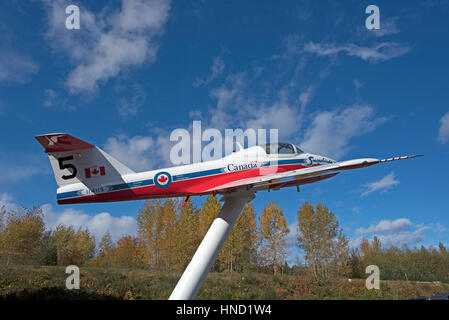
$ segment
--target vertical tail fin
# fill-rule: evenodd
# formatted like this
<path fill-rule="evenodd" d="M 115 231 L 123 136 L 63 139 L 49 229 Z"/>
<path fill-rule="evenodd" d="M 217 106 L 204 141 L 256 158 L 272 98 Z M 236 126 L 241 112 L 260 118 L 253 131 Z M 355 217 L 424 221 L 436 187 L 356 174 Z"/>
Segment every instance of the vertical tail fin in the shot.
<path fill-rule="evenodd" d="M 105 152 L 91 144 L 64 133 L 58 134 L 48 134 L 35 137 L 41 145 L 45 148 L 45 152 L 48 154 L 58 187 L 81 182 L 86 185 L 96 185 L 119 179 L 124 175 L 134 173 L 133 171 Z"/>

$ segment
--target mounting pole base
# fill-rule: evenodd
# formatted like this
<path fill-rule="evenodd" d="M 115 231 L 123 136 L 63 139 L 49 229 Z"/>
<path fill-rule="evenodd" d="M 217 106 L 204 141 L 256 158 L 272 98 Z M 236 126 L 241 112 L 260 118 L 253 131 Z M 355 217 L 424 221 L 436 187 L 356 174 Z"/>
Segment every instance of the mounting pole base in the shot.
<path fill-rule="evenodd" d="M 169 298 L 169 300 L 190 300 L 194 299 L 214 262 L 226 239 L 230 233 L 238 217 L 241 213 L 246 203 L 250 201 L 254 198 L 254 192 L 242 192 L 225 195 L 222 199 L 224 203 L 218 215 L 213 222 L 194 255 L 191 261 L 187 267 Z"/>

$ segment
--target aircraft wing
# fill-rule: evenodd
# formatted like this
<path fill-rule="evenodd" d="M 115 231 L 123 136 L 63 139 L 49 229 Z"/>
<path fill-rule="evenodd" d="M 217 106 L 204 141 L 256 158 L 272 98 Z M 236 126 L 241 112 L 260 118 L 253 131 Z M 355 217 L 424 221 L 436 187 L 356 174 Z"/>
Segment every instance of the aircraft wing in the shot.
<path fill-rule="evenodd" d="M 420 155 L 413 155 L 411 156 L 404 156 L 378 160 L 380 159 L 368 158 L 356 159 L 328 164 L 321 165 L 279 173 L 275 173 L 257 177 L 238 180 L 228 183 L 203 191 L 204 192 L 210 192 L 214 191 L 218 193 L 226 193 L 235 191 L 242 188 L 259 190 L 268 189 L 279 189 L 285 187 L 301 185 L 310 183 L 330 178 L 336 175 L 343 170 L 348 170 L 366 167 L 376 164 L 391 161 L 407 159 L 422 156 Z"/>

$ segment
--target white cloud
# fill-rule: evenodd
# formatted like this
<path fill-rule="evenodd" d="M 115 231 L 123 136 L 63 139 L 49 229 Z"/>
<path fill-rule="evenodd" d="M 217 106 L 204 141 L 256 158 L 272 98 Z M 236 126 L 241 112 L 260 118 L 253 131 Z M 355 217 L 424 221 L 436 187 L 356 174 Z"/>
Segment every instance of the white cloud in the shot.
<path fill-rule="evenodd" d="M 264 67 L 260 66 L 254 66 L 252 69 L 253 73 L 256 78 L 261 76 L 264 70 Z"/>
<path fill-rule="evenodd" d="M 393 171 L 378 181 L 371 182 L 361 186 L 367 189 L 362 193 L 362 196 L 365 196 L 373 192 L 380 190 L 382 190 L 382 192 L 385 192 L 397 185 L 399 184 L 399 181 L 395 179 L 395 175 Z"/>
<path fill-rule="evenodd" d="M 43 163 L 48 160 L 44 158 L 39 157 L 39 158 L 36 157 L 14 155 L 14 157 L 9 156 L 7 157 L 0 155 L 0 181 L 5 182 L 10 182 L 14 183 L 20 181 L 24 179 L 28 179 L 32 176 L 41 173 L 46 172 L 50 169 Z"/>
<path fill-rule="evenodd" d="M 31 58 L 24 56 L 14 51 L 2 48 L 1 47 L 0 58 L 0 82 L 19 83 L 24 83 L 28 82 L 31 76 L 39 71 L 39 65 L 34 62 Z"/>
<path fill-rule="evenodd" d="M 287 60 L 297 56 L 302 53 L 303 49 L 303 43 L 304 37 L 296 34 L 291 34 L 286 36 L 283 40 L 283 47 L 285 48 L 284 52 L 283 52 L 279 54 L 273 54 L 272 59 L 276 60 L 283 59 L 287 59 Z"/>
<path fill-rule="evenodd" d="M 150 170 L 152 167 L 151 154 L 155 152 L 155 143 L 152 137 L 144 136 L 139 136 L 129 137 L 125 135 L 117 135 L 117 136 L 108 138 L 104 146 L 105 151 L 130 168 L 137 171 Z"/>
<path fill-rule="evenodd" d="M 297 241 L 298 235 L 298 222 L 296 221 L 294 222 L 288 226 L 289 230 L 289 232 L 285 238 L 287 246 L 289 247 L 293 247 L 294 248 L 298 246 L 298 239 Z"/>
<path fill-rule="evenodd" d="M 383 247 L 388 247 L 393 246 L 400 247 L 404 245 L 416 245 L 422 243 L 425 239 L 425 232 L 431 228 L 424 226 L 425 227 L 420 227 L 412 231 L 399 231 L 391 233 L 385 234 L 375 235 L 380 241 Z M 366 238 L 366 236 L 361 236 L 349 242 L 349 246 L 354 248 L 359 247 L 361 242 L 363 238 Z M 368 238 L 372 242 L 374 235 Z"/>
<path fill-rule="evenodd" d="M 449 0 L 426 0 L 421 4 L 427 7 L 444 6 L 442 7 L 449 5 Z"/>
<path fill-rule="evenodd" d="M 171 148 L 174 143 L 169 140 L 170 134 L 166 129 L 156 128 L 152 128 L 152 136 L 134 136 L 130 137 L 124 134 L 120 134 L 115 136 L 109 137 L 104 145 L 104 150 L 112 156 L 130 168 L 136 171 L 141 171 L 152 170 L 166 166 L 174 166 L 170 161 L 170 152 Z"/>
<path fill-rule="evenodd" d="M 354 105 L 344 109 L 320 112 L 314 116 L 312 122 L 305 132 L 304 140 L 301 145 L 302 149 L 308 152 L 324 154 L 334 158 L 338 158 L 344 155 L 349 148 L 349 142 L 354 138 L 372 131 L 378 126 L 388 119 L 384 117 L 373 117 L 374 109 L 369 105 Z"/>
<path fill-rule="evenodd" d="M 300 129 L 301 119 L 297 108 L 288 104 L 287 102 L 276 102 L 272 105 L 259 107 L 257 113 L 254 118 L 249 117 L 245 124 L 247 128 L 260 129 L 279 129 L 279 136 L 289 137 Z"/>
<path fill-rule="evenodd" d="M 437 232 L 442 233 L 448 232 L 448 228 L 446 228 L 443 224 L 439 223 L 430 223 L 429 226 L 435 229 Z"/>
<path fill-rule="evenodd" d="M 45 90 L 44 95 L 45 96 L 43 105 L 45 106 L 43 107 L 49 108 L 54 106 L 58 97 L 58 96 L 57 92 L 50 88 Z"/>
<path fill-rule="evenodd" d="M 304 109 L 309 103 L 312 100 L 314 92 L 314 86 L 309 86 L 306 90 L 299 95 L 299 100 L 301 108 Z"/>
<path fill-rule="evenodd" d="M 441 143 L 446 144 L 449 140 L 449 112 L 447 112 L 440 120 L 440 126 L 438 135 L 438 139 Z"/>
<path fill-rule="evenodd" d="M 143 87 L 136 83 L 131 88 L 129 97 L 125 97 L 120 100 L 117 107 L 118 113 L 121 117 L 126 118 L 132 116 L 136 116 L 143 104 L 146 99 L 146 93 Z"/>
<path fill-rule="evenodd" d="M 90 215 L 85 213 L 81 210 L 75 210 L 70 208 L 59 211 L 55 211 L 51 205 L 52 204 L 43 204 L 42 208 L 44 215 L 44 221 L 48 229 L 53 229 L 59 225 L 72 226 L 76 229 L 81 227 L 86 228 L 94 235 L 97 242 L 98 243 L 106 232 L 110 232 L 113 241 L 116 241 L 125 235 L 129 235 L 136 236 L 137 228 L 136 218 L 129 216 L 124 216 L 116 217 L 106 212 Z"/>
<path fill-rule="evenodd" d="M 364 237 L 372 240 L 374 236 L 380 239 L 382 246 L 385 247 L 394 246 L 399 247 L 403 245 L 416 245 L 423 242 L 425 239 L 425 232 L 429 230 L 435 230 L 441 232 L 441 225 L 433 224 L 425 225 L 412 223 L 411 219 L 405 218 L 400 218 L 393 220 L 382 220 L 375 224 L 371 224 L 368 228 L 357 228 L 354 233 L 360 236 L 350 241 L 350 247 L 356 247 L 360 246 L 361 241 Z"/>
<path fill-rule="evenodd" d="M 11 202 L 13 199 L 13 198 L 10 194 L 5 192 L 5 193 L 0 194 L 0 202 L 3 206 L 4 205 Z"/>
<path fill-rule="evenodd" d="M 396 24 L 398 17 L 388 17 L 390 18 L 385 18 L 381 19 L 380 24 L 380 29 L 372 29 L 368 30 L 363 23 L 363 25 L 361 25 L 357 26 L 357 34 L 362 37 L 376 37 L 378 38 L 395 34 L 399 33 L 400 31 Z"/>
<path fill-rule="evenodd" d="M 302 112 L 305 107 L 311 100 L 313 93 L 313 87 L 309 87 L 296 99 L 290 99 L 284 91 L 279 92 L 279 96 L 270 103 L 263 100 L 259 101 L 248 89 L 247 84 L 247 77 L 246 73 L 239 73 L 229 76 L 226 82 L 218 87 L 211 89 L 210 94 L 216 101 L 215 105 L 209 110 L 210 117 L 205 121 L 207 127 L 216 128 L 220 130 L 227 128 L 241 128 L 245 130 L 249 128 L 260 129 L 279 129 L 279 138 L 287 138 L 298 132 L 302 123 L 301 118 Z"/>
<path fill-rule="evenodd" d="M 213 79 L 215 79 L 215 78 L 223 73 L 225 66 L 223 59 L 220 57 L 215 57 L 213 63 L 211 67 L 211 73 L 210 77 Z"/>
<path fill-rule="evenodd" d="M 239 120 L 230 111 L 237 111 L 240 109 L 245 107 L 245 104 L 248 104 L 248 99 L 245 94 L 246 90 L 246 74 L 242 73 L 239 73 L 228 77 L 227 83 L 215 88 L 211 89 L 210 96 L 216 100 L 216 104 L 210 111 L 210 121 L 209 125 L 210 127 L 219 129 L 230 128 L 232 124 Z"/>
<path fill-rule="evenodd" d="M 223 73 L 225 67 L 225 63 L 221 57 L 215 57 L 213 61 L 213 63 L 210 68 L 210 74 L 205 79 L 199 78 L 196 79 L 193 85 L 196 87 L 203 85 L 207 85 L 208 84 L 219 76 Z"/>
<path fill-rule="evenodd" d="M 377 37 L 381 37 L 385 36 L 399 33 L 400 30 L 397 28 L 396 23 L 396 19 L 394 18 L 389 18 L 381 20 L 380 29 L 377 29 L 367 30 L 369 33 L 374 35 Z"/>
<path fill-rule="evenodd" d="M 360 228 L 355 231 L 356 234 L 360 234 L 381 233 L 385 233 L 389 232 L 402 230 L 406 228 L 409 228 L 412 224 L 410 220 L 411 219 L 403 218 L 398 218 L 400 219 L 392 220 L 381 220 L 378 224 L 374 225 L 374 224 L 371 225 L 367 228 Z"/>
<path fill-rule="evenodd" d="M 322 56 L 334 56 L 342 52 L 343 52 L 350 56 L 354 56 L 366 61 L 373 62 L 373 63 L 385 61 L 398 57 L 407 53 L 410 51 L 410 47 L 393 42 L 383 42 L 371 47 L 362 47 L 355 44 L 338 45 L 332 44 L 322 44 L 310 42 L 305 45 L 304 50 L 307 52 L 316 54 Z"/>
<path fill-rule="evenodd" d="M 94 14 L 85 8 L 81 8 L 81 28 L 75 32 L 67 32 L 64 26 L 66 17 L 63 13 L 67 2 L 63 0 L 43 0 L 47 7 L 48 19 L 48 29 L 45 35 L 56 51 L 64 51 L 76 66 L 69 74 L 65 83 L 71 92 L 93 92 L 97 89 L 99 84 L 107 81 L 111 78 L 132 67 L 138 67 L 147 62 L 151 62 L 155 60 L 158 48 L 155 38 L 162 33 L 167 20 L 170 7 L 170 0 L 122 0 L 120 11 L 114 12 L 108 8 L 104 8 L 99 14 Z"/>
<path fill-rule="evenodd" d="M 159 166 L 174 166 L 170 159 L 170 154 L 171 148 L 175 142 L 170 141 L 170 132 L 164 129 L 156 128 L 154 130 L 156 145 L 157 145 L 156 152 L 153 153 L 153 157 L 155 158 L 153 162 Z M 152 168 L 155 169 L 157 168 Z"/>
<path fill-rule="evenodd" d="M 357 89 L 359 89 L 363 87 L 363 85 L 359 80 L 355 79 L 354 78 L 353 84 L 354 82 L 354 87 Z"/>
<path fill-rule="evenodd" d="M 15 202 L 14 204 L 14 199 L 9 193 L 5 192 L 0 194 L 0 210 L 3 209 L 7 210 L 5 211 L 20 212 L 20 208 Z"/>
<path fill-rule="evenodd" d="M 424 232 L 430 228 L 428 227 L 422 227 L 412 231 L 403 231 L 390 234 L 380 235 L 379 238 L 382 244 L 387 247 L 395 245 L 393 246 L 399 247 L 403 245 L 413 245 L 417 244 L 421 242 L 425 239 Z"/>

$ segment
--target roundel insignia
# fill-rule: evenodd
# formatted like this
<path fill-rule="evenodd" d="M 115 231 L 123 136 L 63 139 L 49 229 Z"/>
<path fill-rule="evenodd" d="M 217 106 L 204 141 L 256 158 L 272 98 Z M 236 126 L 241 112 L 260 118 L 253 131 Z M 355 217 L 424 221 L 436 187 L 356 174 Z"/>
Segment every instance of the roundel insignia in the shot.
<path fill-rule="evenodd" d="M 155 185 L 160 188 L 166 188 L 171 184 L 172 180 L 172 179 L 171 175 L 167 172 L 160 172 L 156 174 L 154 178 Z"/>

